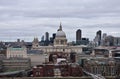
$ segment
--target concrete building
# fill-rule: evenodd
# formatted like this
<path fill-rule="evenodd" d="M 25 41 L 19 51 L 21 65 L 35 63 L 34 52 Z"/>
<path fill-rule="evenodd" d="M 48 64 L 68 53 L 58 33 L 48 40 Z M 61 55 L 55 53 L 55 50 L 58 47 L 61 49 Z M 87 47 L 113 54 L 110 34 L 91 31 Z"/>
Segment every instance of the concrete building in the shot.
<path fill-rule="evenodd" d="M 3 66 L 2 59 L 0 59 L 0 72 L 4 71 L 3 70 Z"/>
<path fill-rule="evenodd" d="M 31 66 L 33 66 L 41 64 L 45 62 L 45 55 L 43 54 L 28 54 L 28 58 L 32 59 L 31 60 Z M 34 53 L 35 53 L 35 52 L 34 51 Z"/>
<path fill-rule="evenodd" d="M 31 62 L 29 58 L 6 58 L 8 59 L 3 59 L 2 61 L 3 67 L 3 71 L 10 71 L 23 70 L 30 69 L 31 67 Z"/>
<path fill-rule="evenodd" d="M 12 47 L 8 47 L 7 50 L 7 58 L 12 58 L 10 57 L 19 58 L 27 58 L 27 48 L 24 46 L 10 46 Z"/>
<path fill-rule="evenodd" d="M 82 38 L 81 40 L 77 41 L 76 40 L 76 45 L 88 45 L 89 43 L 89 38 Z"/>
<path fill-rule="evenodd" d="M 120 37 L 115 37 L 111 35 L 106 35 L 108 34 L 104 33 L 101 40 L 101 46 L 120 46 Z"/>
<path fill-rule="evenodd" d="M 101 39 L 101 46 L 105 46 L 105 39 L 107 36 L 106 32 L 105 34 L 104 32 Z"/>
<path fill-rule="evenodd" d="M 114 37 L 114 46 L 120 46 L 120 37 Z"/>
<path fill-rule="evenodd" d="M 102 31 L 100 30 L 96 32 L 96 35 L 94 41 L 96 44 L 96 46 L 100 46 L 101 44 L 101 39 Z"/>
<path fill-rule="evenodd" d="M 47 40 L 48 42 L 49 38 L 49 33 L 47 31 L 45 34 L 45 40 Z"/>
<path fill-rule="evenodd" d="M 45 34 L 45 38 L 44 45 L 47 46 L 51 43 L 50 42 L 49 33 L 47 31 Z"/>
<path fill-rule="evenodd" d="M 27 56 L 27 48 L 19 43 L 19 44 L 15 42 L 15 43 L 9 45 L 11 46 L 7 47 L 6 53 L 5 57 L 4 55 L 0 56 L 1 60 L 0 58 L 1 62 L 0 64 L 2 64 L 1 67 L 2 67 L 2 71 L 6 72 L 9 71 L 7 72 L 11 71 L 22 70 L 30 69 L 31 65 L 31 61 L 30 60 Z"/>
<path fill-rule="evenodd" d="M 95 47 L 92 51 L 91 55 L 95 57 L 101 57 L 114 58 L 112 57 L 116 58 L 114 57 L 120 57 L 120 47 L 116 47 L 104 46 L 98 46 L 100 47 Z"/>
<path fill-rule="evenodd" d="M 119 58 L 115 58 L 116 64 L 117 71 L 116 69 L 117 74 L 116 74 L 118 78 L 116 79 L 119 79 L 120 77 L 120 56 Z"/>
<path fill-rule="evenodd" d="M 92 60 L 88 59 L 90 60 L 86 60 L 84 64 L 84 69 L 89 72 L 96 75 L 99 74 L 103 75 L 104 76 L 116 76 L 116 72 L 117 74 L 116 69 L 117 71 L 116 63 L 114 59 L 90 59 Z"/>

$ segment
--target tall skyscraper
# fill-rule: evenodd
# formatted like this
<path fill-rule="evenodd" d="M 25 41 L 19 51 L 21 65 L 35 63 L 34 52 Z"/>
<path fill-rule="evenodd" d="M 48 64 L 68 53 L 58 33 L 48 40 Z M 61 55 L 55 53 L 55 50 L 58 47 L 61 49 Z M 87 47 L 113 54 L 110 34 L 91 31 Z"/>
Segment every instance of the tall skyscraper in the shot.
<path fill-rule="evenodd" d="M 50 36 L 50 43 L 53 44 L 56 34 L 57 33 L 53 33 L 52 36 L 51 38 Z"/>
<path fill-rule="evenodd" d="M 48 41 L 49 39 L 49 33 L 47 31 L 45 34 L 45 40 Z"/>
<path fill-rule="evenodd" d="M 102 39 L 104 39 L 108 36 L 107 35 L 106 33 L 103 33 Z"/>
<path fill-rule="evenodd" d="M 17 42 L 20 43 L 20 39 L 17 39 Z"/>
<path fill-rule="evenodd" d="M 56 35 L 56 33 L 53 33 L 53 37 L 52 35 L 53 39 L 55 39 Z"/>
<path fill-rule="evenodd" d="M 101 45 L 101 39 L 102 31 L 100 30 L 96 32 L 96 34 L 98 45 Z"/>
<path fill-rule="evenodd" d="M 102 31 L 100 30 L 98 31 L 97 31 L 96 35 L 97 35 L 100 40 L 101 40 Z"/>
<path fill-rule="evenodd" d="M 79 28 L 76 32 L 76 41 L 80 41 L 82 37 L 82 32 Z"/>
<path fill-rule="evenodd" d="M 105 34 L 104 32 L 101 39 L 101 45 L 104 46 L 105 46 L 105 40 L 107 36 L 106 32 Z"/>
<path fill-rule="evenodd" d="M 44 41 L 44 34 L 41 38 L 41 41 Z"/>

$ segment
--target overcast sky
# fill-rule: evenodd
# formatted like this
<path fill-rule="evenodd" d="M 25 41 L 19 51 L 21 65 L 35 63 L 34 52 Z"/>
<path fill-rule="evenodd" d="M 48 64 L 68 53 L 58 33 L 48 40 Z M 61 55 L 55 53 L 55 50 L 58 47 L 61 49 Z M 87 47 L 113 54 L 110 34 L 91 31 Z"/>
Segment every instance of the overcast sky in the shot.
<path fill-rule="evenodd" d="M 60 23 L 61 20 L 63 28 L 63 29 L 65 32 L 69 41 L 75 40 L 75 34 L 77 29 L 81 29 L 82 31 L 82 36 L 85 37 L 90 38 L 91 41 L 95 36 L 96 31 L 101 30 L 102 30 L 103 33 L 107 33 L 108 35 L 119 36 L 120 38 L 120 0 L 0 0 L 0 41 L 14 41 L 18 38 L 19 38 L 26 41 L 32 41 L 34 37 L 38 37 L 39 39 L 39 41 L 46 31 L 50 33 L 50 36 L 52 36 L 52 33 L 56 33 Z"/>

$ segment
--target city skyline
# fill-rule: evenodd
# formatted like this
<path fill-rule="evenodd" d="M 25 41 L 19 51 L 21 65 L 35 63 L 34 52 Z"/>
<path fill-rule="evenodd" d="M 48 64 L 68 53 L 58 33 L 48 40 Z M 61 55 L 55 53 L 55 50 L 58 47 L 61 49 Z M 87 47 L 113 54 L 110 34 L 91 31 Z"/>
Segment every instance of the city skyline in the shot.
<path fill-rule="evenodd" d="M 45 32 L 49 32 L 51 34 L 49 35 L 51 38 L 52 34 L 52 33 L 56 33 L 60 22 L 62 22 L 63 29 L 65 32 L 68 39 L 68 41 L 75 41 L 76 37 L 76 33 L 75 35 L 77 29 L 81 29 L 82 31 L 82 37 L 86 37 L 91 39 L 90 40 L 94 39 L 95 36 L 97 31 L 101 29 L 102 33 L 107 33 L 108 35 L 119 36 L 120 32 L 119 33 L 120 26 L 119 28 L 120 22 L 120 4 L 119 6 L 120 1 L 118 0 L 112 1 L 114 0 L 74 0 L 76 1 L 70 0 L 62 0 L 58 1 L 52 0 L 51 1 L 47 0 L 34 0 L 36 1 L 30 0 L 11 0 L 13 1 L 5 0 L 0 0 L 0 41 L 14 41 L 19 38 L 24 40 L 27 41 L 32 41 L 34 37 L 38 37 L 39 39 L 40 40 L 43 34 L 44 36 Z"/>

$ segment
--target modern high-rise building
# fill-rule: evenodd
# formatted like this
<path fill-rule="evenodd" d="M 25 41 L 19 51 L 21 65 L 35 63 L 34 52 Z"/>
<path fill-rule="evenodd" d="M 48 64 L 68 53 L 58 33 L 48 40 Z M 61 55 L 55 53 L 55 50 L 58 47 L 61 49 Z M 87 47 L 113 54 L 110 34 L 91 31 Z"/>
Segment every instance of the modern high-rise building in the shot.
<path fill-rule="evenodd" d="M 49 33 L 47 31 L 45 34 L 45 41 L 48 41 L 49 39 Z"/>
<path fill-rule="evenodd" d="M 41 41 L 44 41 L 44 34 L 41 38 Z"/>
<path fill-rule="evenodd" d="M 76 41 L 80 41 L 82 37 L 82 32 L 79 28 L 76 32 Z"/>
<path fill-rule="evenodd" d="M 20 39 L 17 39 L 17 43 L 20 43 Z"/>
<path fill-rule="evenodd" d="M 105 46 L 105 40 L 107 36 L 106 32 L 105 34 L 104 32 L 101 39 L 101 45 L 104 46 Z"/>
<path fill-rule="evenodd" d="M 98 42 L 98 46 L 101 45 L 101 39 L 102 31 L 100 30 L 96 32 L 97 42 Z"/>
<path fill-rule="evenodd" d="M 107 35 L 106 33 L 103 33 L 102 39 L 104 39 L 108 36 Z"/>
<path fill-rule="evenodd" d="M 97 30 L 96 37 L 97 35 L 100 41 L 101 39 L 102 31 L 100 29 L 98 32 Z"/>
<path fill-rule="evenodd" d="M 56 33 L 53 33 L 51 39 L 50 37 L 50 42 L 52 45 L 56 36 Z"/>
<path fill-rule="evenodd" d="M 53 33 L 53 39 L 55 39 L 56 35 L 56 33 Z"/>

